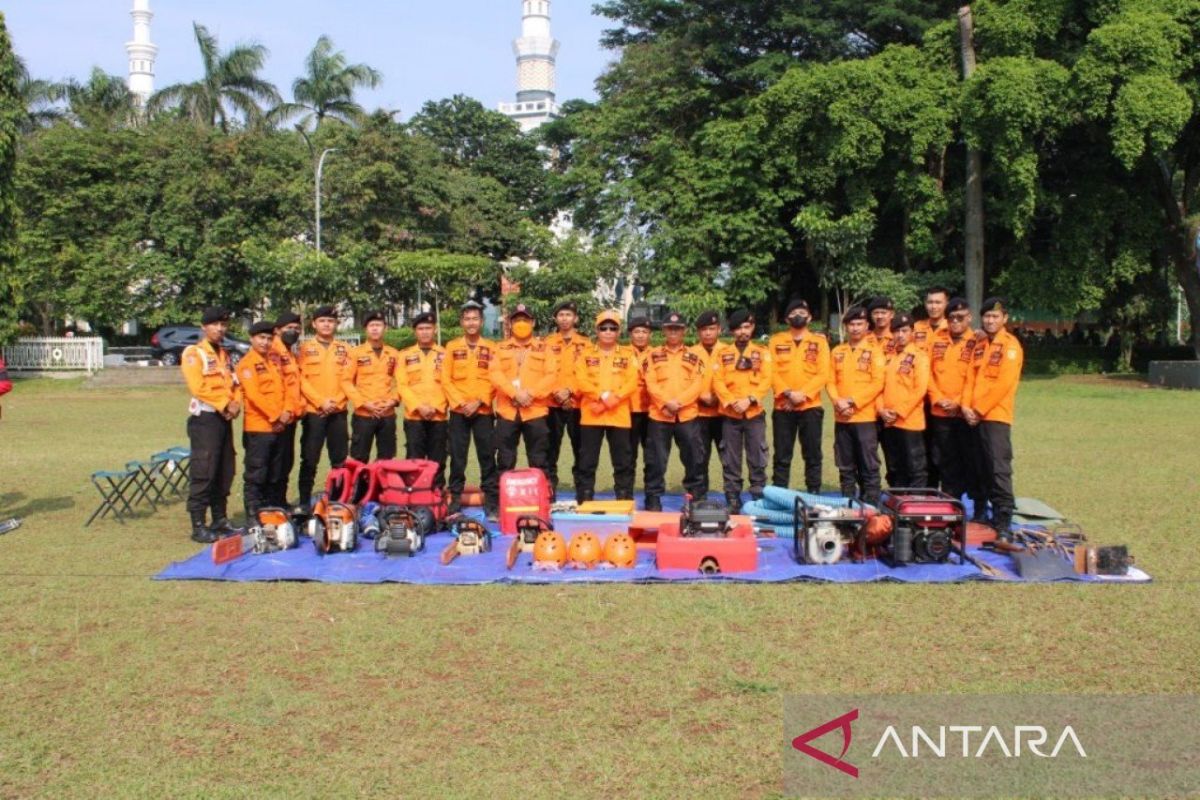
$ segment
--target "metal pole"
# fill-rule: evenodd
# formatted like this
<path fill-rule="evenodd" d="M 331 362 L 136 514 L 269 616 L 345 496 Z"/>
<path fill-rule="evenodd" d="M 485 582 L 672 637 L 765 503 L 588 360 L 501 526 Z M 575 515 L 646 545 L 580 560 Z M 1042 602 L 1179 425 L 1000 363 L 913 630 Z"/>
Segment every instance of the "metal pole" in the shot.
<path fill-rule="evenodd" d="M 324 162 L 327 155 L 338 150 L 338 148 L 327 148 L 322 152 L 317 164 L 315 178 L 315 227 L 316 249 L 318 257 L 321 253 L 321 186 Z"/>

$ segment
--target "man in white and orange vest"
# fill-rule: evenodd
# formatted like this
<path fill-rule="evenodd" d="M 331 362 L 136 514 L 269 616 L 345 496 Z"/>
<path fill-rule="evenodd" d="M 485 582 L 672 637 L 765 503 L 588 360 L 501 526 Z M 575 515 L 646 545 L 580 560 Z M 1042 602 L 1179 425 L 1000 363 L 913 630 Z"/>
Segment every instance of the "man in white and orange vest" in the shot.
<path fill-rule="evenodd" d="M 633 350 L 618 343 L 620 328 L 620 315 L 612 310 L 600 312 L 596 320 L 597 342 L 581 353 L 576 363 L 576 384 L 581 406 L 581 444 L 577 471 L 576 501 L 581 503 L 593 500 L 596 472 L 602 442 L 607 439 L 616 496 L 618 500 L 633 499 L 634 477 L 631 462 L 630 428 L 631 424 L 630 397 L 638 388 L 638 360 Z"/>
<path fill-rule="evenodd" d="M 200 321 L 204 337 L 199 343 L 186 347 L 181 359 L 181 368 L 191 396 L 187 426 L 190 448 L 190 484 L 187 506 L 192 525 L 191 540 L 201 543 L 211 543 L 235 530 L 228 519 L 227 503 L 235 471 L 235 457 L 232 422 L 241 412 L 242 396 L 230 366 L 228 356 L 223 346 L 230 313 L 222 308 L 212 307 L 204 311 Z M 211 510 L 212 526 L 206 525 L 206 515 Z"/>

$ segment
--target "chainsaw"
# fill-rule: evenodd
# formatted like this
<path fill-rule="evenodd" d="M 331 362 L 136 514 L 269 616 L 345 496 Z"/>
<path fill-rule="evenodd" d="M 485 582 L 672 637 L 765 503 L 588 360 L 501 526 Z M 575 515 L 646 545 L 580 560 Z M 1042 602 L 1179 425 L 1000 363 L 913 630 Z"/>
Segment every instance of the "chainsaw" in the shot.
<path fill-rule="evenodd" d="M 532 553 L 537 538 L 542 532 L 552 530 L 551 526 L 547 521 L 535 516 L 521 516 L 516 519 L 516 528 L 517 532 L 507 554 L 506 563 L 507 569 L 512 569 L 521 553 Z"/>
<path fill-rule="evenodd" d="M 294 548 L 298 543 L 296 531 L 289 512 L 282 508 L 268 507 L 259 510 L 256 520 L 257 524 L 250 527 L 245 534 L 239 534 L 226 537 L 213 545 L 213 561 L 217 564 L 227 563 L 247 554 L 261 555 L 273 553 Z"/>
<path fill-rule="evenodd" d="M 475 520 L 463 518 L 457 521 L 454 525 L 455 539 L 446 547 L 441 556 L 441 564 L 447 565 L 460 555 L 476 555 L 491 551 L 491 537 L 484 525 Z"/>
<path fill-rule="evenodd" d="M 378 513 L 380 528 L 375 540 L 375 551 L 388 556 L 414 556 L 423 550 L 425 545 L 425 536 L 415 514 L 409 508 L 396 506 L 385 506 Z"/>

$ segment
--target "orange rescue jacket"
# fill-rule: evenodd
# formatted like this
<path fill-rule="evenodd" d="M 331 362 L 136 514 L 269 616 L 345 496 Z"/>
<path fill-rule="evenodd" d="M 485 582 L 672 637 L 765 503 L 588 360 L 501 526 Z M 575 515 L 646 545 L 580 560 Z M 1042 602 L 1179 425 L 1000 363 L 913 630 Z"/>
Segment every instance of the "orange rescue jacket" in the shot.
<path fill-rule="evenodd" d="M 424 420 L 417 411 L 421 405 L 432 406 L 436 412 L 429 421 L 443 421 L 447 419 L 447 400 L 442 385 L 441 373 L 445 354 L 445 350 L 436 344 L 424 351 L 418 344 L 399 352 L 400 368 L 397 372 L 398 395 L 404 406 L 404 416 L 406 420 Z"/>
<path fill-rule="evenodd" d="M 837 422 L 848 423 L 874 422 L 877 418 L 876 402 L 884 386 L 886 362 L 885 355 L 865 338 L 856 346 L 846 343 L 839 344 L 831 351 L 832 377 L 827 389 L 831 400 L 848 399 L 854 403 L 853 413 L 848 417 L 835 416 Z"/>
<path fill-rule="evenodd" d="M 721 417 L 720 399 L 716 397 L 713 387 L 713 380 L 721 352 L 728 344 L 719 341 L 714 344 L 711 353 L 700 342 L 692 346 L 691 351 L 699 357 L 702 363 L 703 382 L 699 394 L 701 398 L 709 394 L 713 395 L 714 400 L 711 405 L 705 405 L 702 400 L 698 404 L 698 416 L 702 418 Z"/>
<path fill-rule="evenodd" d="M 930 351 L 930 366 L 931 370 L 928 395 L 931 406 L 931 415 L 938 417 L 954 417 L 961 416 L 961 410 L 951 414 L 942 409 L 938 403 L 947 399 L 961 405 L 972 366 L 975 342 L 975 334 L 966 331 L 956 342 L 949 336 L 935 338 Z"/>
<path fill-rule="evenodd" d="M 962 406 L 974 409 L 985 421 L 1012 424 L 1014 418 L 1015 402 L 1023 365 L 1023 349 L 1018 339 L 1006 330 L 1002 330 L 990 341 L 986 335 L 976 340 L 973 359 L 973 368 Z"/>
<path fill-rule="evenodd" d="M 736 345 L 728 345 L 717 357 L 712 386 L 720 401 L 721 412 L 726 418 L 753 419 L 764 413 L 762 398 L 771 391 L 773 375 L 773 364 L 770 352 L 765 347 L 749 341 L 743 351 L 739 351 Z M 737 414 L 730 408 L 734 402 L 751 397 L 755 401 L 744 414 Z M 743 358 L 748 360 L 748 369 L 741 369 L 737 366 Z"/>
<path fill-rule="evenodd" d="M 545 338 L 545 345 L 557 365 L 558 379 L 554 387 L 554 391 L 564 388 L 570 389 L 573 396 L 572 401 L 575 408 L 579 407 L 578 388 L 576 384 L 576 364 L 581 353 L 593 344 L 587 337 L 577 331 L 571 335 L 569 342 L 563 334 L 556 332 Z M 548 401 L 551 407 L 561 406 L 551 397 Z"/>
<path fill-rule="evenodd" d="M 627 428 L 631 427 L 630 397 L 639 387 L 639 358 L 631 347 L 616 345 L 610 350 L 603 350 L 597 345 L 592 345 L 581 353 L 576 361 L 576 374 L 575 383 L 580 401 L 582 425 Z"/>
<path fill-rule="evenodd" d="M 888 362 L 895 353 L 895 341 L 893 336 L 890 332 L 886 332 L 881 336 L 877 336 L 873 329 L 872 331 L 868 332 L 865 338 L 865 342 L 880 351 Z"/>
<path fill-rule="evenodd" d="M 449 342 L 446 346 L 446 354 L 442 369 L 442 385 L 451 411 L 456 411 L 469 402 L 478 401 L 482 404 L 476 413 L 491 415 L 494 391 L 490 376 L 491 365 L 496 355 L 496 343 L 480 337 L 472 348 L 465 337 L 460 337 Z"/>
<path fill-rule="evenodd" d="M 287 388 L 284 374 L 272 357 L 274 353 L 264 356 L 252 350 L 238 362 L 236 373 L 243 392 L 245 409 L 244 428 L 245 433 L 272 433 L 275 425 L 288 407 Z"/>
<path fill-rule="evenodd" d="M 284 378 L 285 397 L 295 420 L 305 413 L 305 401 L 302 393 L 299 367 L 295 355 L 279 337 L 275 337 L 272 342 L 269 358 L 275 366 L 279 368 Z"/>
<path fill-rule="evenodd" d="M 828 341 L 824 335 L 805 330 L 798 341 L 790 331 L 779 333 L 771 337 L 768 346 L 774 363 L 773 382 L 776 409 L 786 411 L 803 411 L 820 407 L 822 403 L 821 393 L 829 382 L 831 373 L 830 350 Z M 807 395 L 807 400 L 798 406 L 792 407 L 785 395 L 786 391 L 799 391 Z"/>
<path fill-rule="evenodd" d="M 215 347 L 206 339 L 185 349 L 180 364 L 191 395 L 194 401 L 201 405 L 201 410 L 224 411 L 231 402 L 241 400 L 241 393 L 229 365 L 227 354 L 222 347 Z"/>
<path fill-rule="evenodd" d="M 944 341 L 949 339 L 949 323 L 943 317 L 935 328 L 928 319 L 916 321 L 914 325 L 912 342 L 928 354 L 931 350 L 935 341 Z"/>
<path fill-rule="evenodd" d="M 928 390 L 930 369 L 928 357 L 922 348 L 912 342 L 897 353 L 885 369 L 885 382 L 881 407 L 896 412 L 899 418 L 888 427 L 912 431 L 923 431 L 926 427 L 924 400 Z"/>
<path fill-rule="evenodd" d="M 691 349 L 683 346 L 673 351 L 664 346 L 650 350 L 646 362 L 644 378 L 650 399 L 649 412 L 651 420 L 666 423 L 687 422 L 698 417 L 698 399 L 702 387 L 707 381 L 704 361 Z M 663 408 L 668 401 L 680 404 L 678 416 L 671 415 Z"/>
<path fill-rule="evenodd" d="M 630 398 L 631 413 L 648 413 L 651 401 L 646 382 L 645 373 L 646 366 L 649 355 L 653 348 L 648 346 L 641 350 L 631 345 L 630 347 L 638 361 L 638 372 L 639 376 L 638 387 Z"/>
<path fill-rule="evenodd" d="M 377 354 L 368 341 L 350 350 L 349 364 L 343 373 L 343 389 L 354 408 L 354 415 L 360 417 L 373 417 L 366 407 L 367 402 L 398 401 L 399 395 L 396 377 L 400 360 L 399 350 L 385 344 Z M 396 415 L 394 404 L 383 416 L 387 419 Z"/>
<path fill-rule="evenodd" d="M 337 412 L 346 409 L 348 399 L 342 385 L 342 372 L 349 364 L 351 346 L 335 339 L 327 346 L 314 339 L 300 344 L 298 358 L 301 380 L 301 387 L 306 403 L 306 413 L 318 413 L 325 401 L 332 400 L 335 404 Z"/>
<path fill-rule="evenodd" d="M 519 414 L 522 422 L 546 417 L 549 412 L 548 397 L 558 383 L 558 365 L 549 349 L 541 339 L 533 338 L 523 345 L 510 338 L 500 343 L 492 360 L 489 373 L 495 393 L 495 410 L 504 420 L 515 421 Z M 533 401 L 529 407 L 519 408 L 513 401 L 517 394 L 522 389 L 528 392 Z"/>

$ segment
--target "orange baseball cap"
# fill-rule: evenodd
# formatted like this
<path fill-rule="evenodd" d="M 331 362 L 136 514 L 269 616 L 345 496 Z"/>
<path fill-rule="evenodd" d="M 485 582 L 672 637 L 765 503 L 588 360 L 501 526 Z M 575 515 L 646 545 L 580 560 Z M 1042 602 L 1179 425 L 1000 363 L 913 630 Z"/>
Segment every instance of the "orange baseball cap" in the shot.
<path fill-rule="evenodd" d="M 614 310 L 604 310 L 597 315 L 595 323 L 597 327 L 606 322 L 614 323 L 621 327 L 621 319 L 619 314 Z"/>

